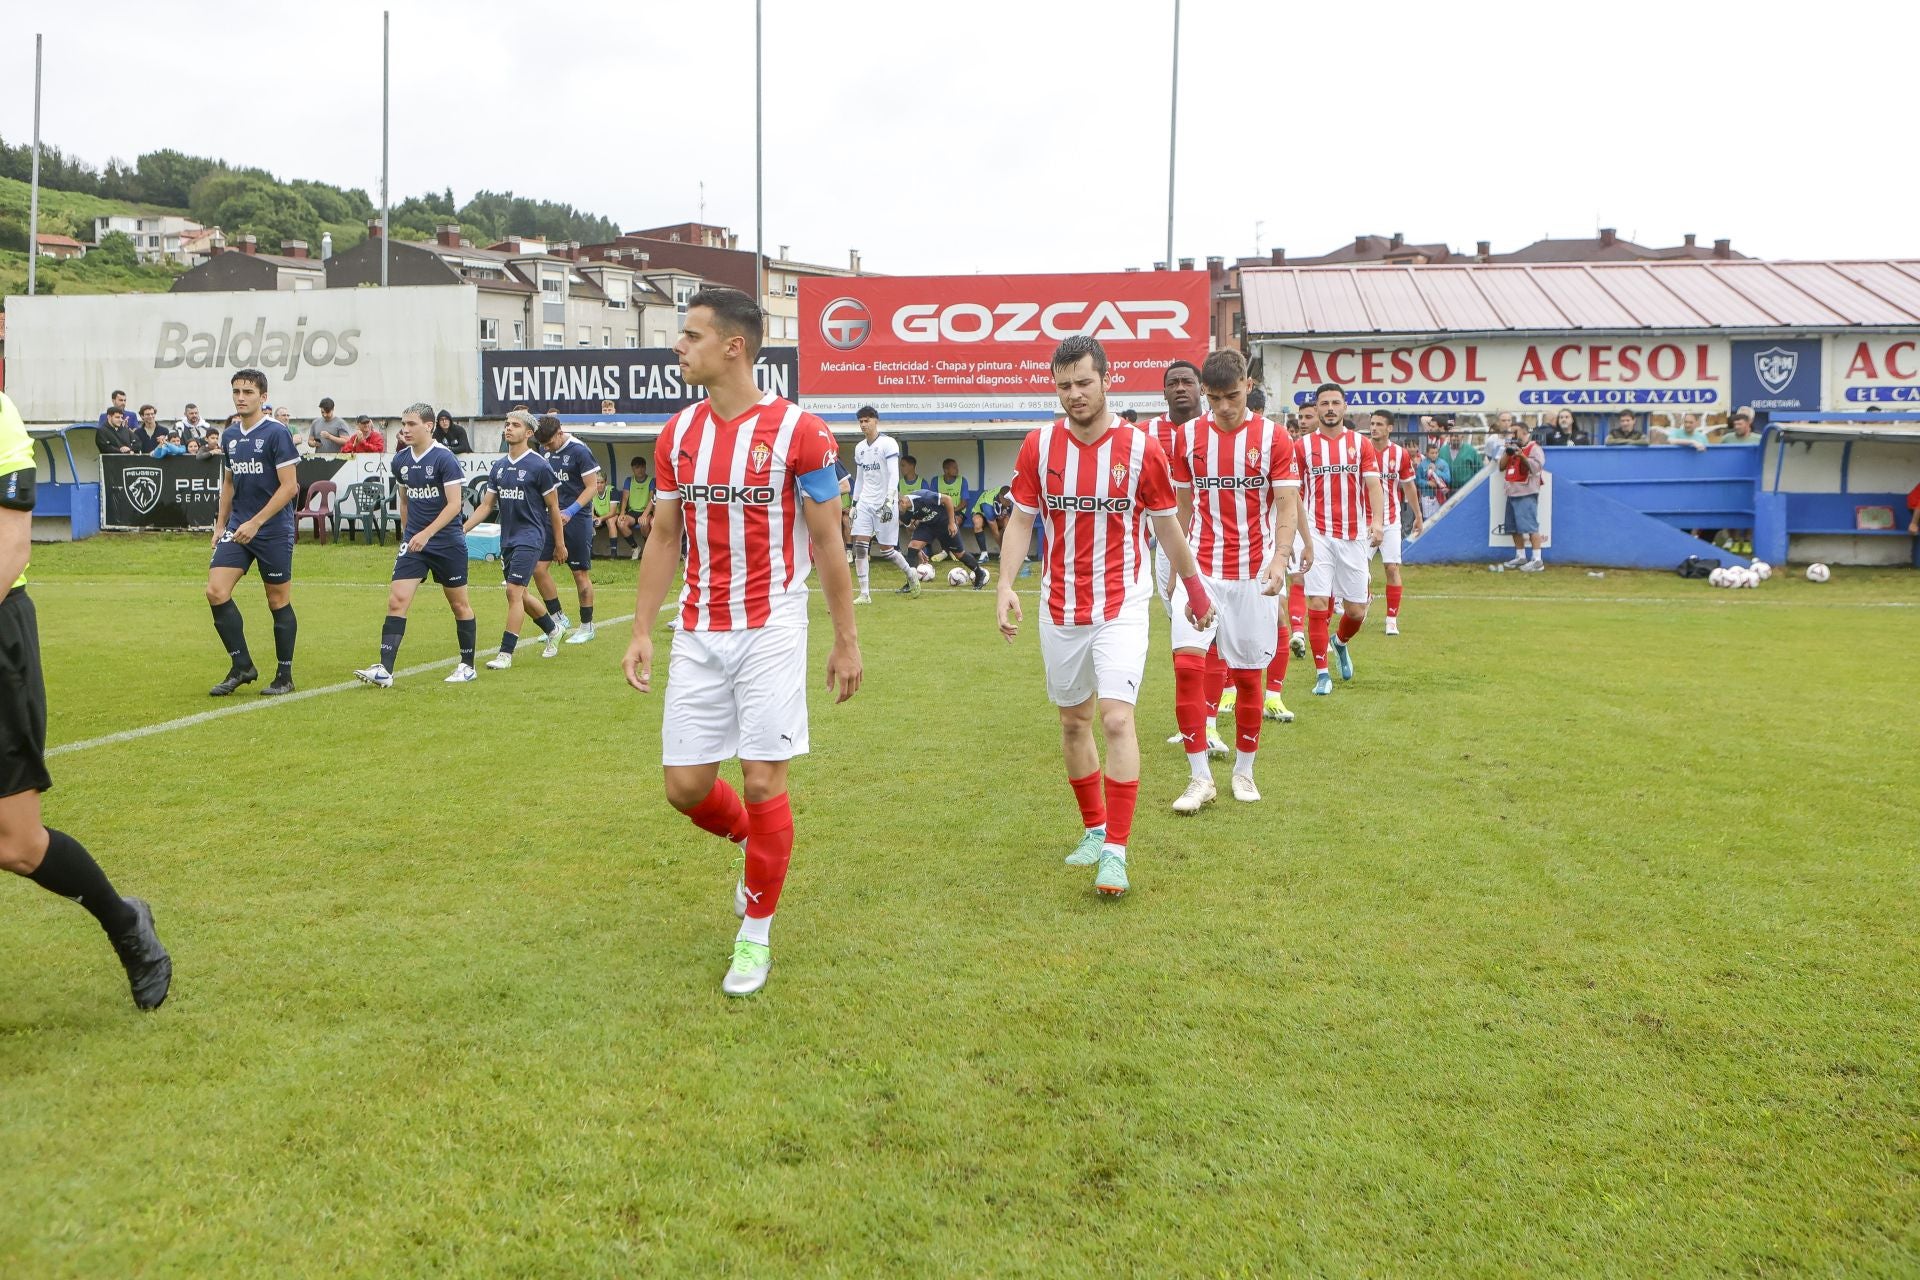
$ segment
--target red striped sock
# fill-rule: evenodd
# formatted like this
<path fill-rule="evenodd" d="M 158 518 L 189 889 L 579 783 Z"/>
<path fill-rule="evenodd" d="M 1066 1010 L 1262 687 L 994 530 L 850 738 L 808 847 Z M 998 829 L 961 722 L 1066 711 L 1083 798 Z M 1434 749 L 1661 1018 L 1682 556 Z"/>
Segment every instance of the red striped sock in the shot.
<path fill-rule="evenodd" d="M 1323 672 L 1328 669 L 1328 653 L 1330 609 L 1315 608 L 1308 611 L 1308 633 L 1311 650 L 1316 670 Z"/>
<path fill-rule="evenodd" d="M 1214 704 L 1210 709 L 1206 704 L 1204 691 L 1208 680 L 1205 657 L 1197 654 L 1175 654 L 1174 659 L 1176 724 L 1182 736 L 1184 749 L 1189 753 L 1206 750 L 1206 726 L 1211 718 L 1209 711 L 1217 715 L 1217 691 Z"/>
<path fill-rule="evenodd" d="M 788 794 L 783 794 L 748 806 L 748 829 L 744 875 L 744 884 L 748 902 L 746 915 L 761 920 L 774 914 L 788 870 L 794 843 L 793 821 Z"/>
<path fill-rule="evenodd" d="M 1236 746 L 1238 750 L 1249 752 L 1257 750 L 1260 734 L 1263 711 L 1262 689 L 1264 673 L 1260 668 L 1234 669 L 1233 674 L 1237 695 L 1235 708 Z"/>
<path fill-rule="evenodd" d="M 1104 779 L 1107 816 L 1105 843 L 1125 849 L 1129 839 L 1137 798 L 1138 780 L 1122 782 L 1109 776 Z"/>
<path fill-rule="evenodd" d="M 1397 618 L 1403 594 L 1403 586 L 1390 584 L 1385 589 L 1387 612 L 1388 618 Z"/>
<path fill-rule="evenodd" d="M 707 796 L 692 808 L 685 811 L 688 818 L 702 830 L 736 843 L 749 837 L 749 815 L 738 794 L 725 779 L 717 778 Z"/>
<path fill-rule="evenodd" d="M 1069 778 L 1081 812 L 1084 826 L 1089 829 L 1100 827 L 1107 823 L 1107 815 L 1101 784 L 1102 775 L 1098 772 L 1079 778 Z"/>

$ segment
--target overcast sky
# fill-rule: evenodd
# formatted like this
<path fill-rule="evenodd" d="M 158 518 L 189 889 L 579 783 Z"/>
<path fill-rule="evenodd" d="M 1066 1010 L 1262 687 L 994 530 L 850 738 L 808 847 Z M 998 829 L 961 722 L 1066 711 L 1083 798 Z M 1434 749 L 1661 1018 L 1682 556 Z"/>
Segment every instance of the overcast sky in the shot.
<path fill-rule="evenodd" d="M 1361 232 L 1509 251 L 1542 235 L 1587 236 L 1603 225 L 1651 245 L 1726 237 L 1749 255 L 1789 258 L 1920 255 L 1911 86 L 1875 61 L 1920 39 L 1920 6 L 1910 2 L 1517 4 L 1380 1 L 1368 6 L 1184 0 L 1175 256 L 1326 253 Z M 1171 0 L 979 0 L 950 5 L 894 0 L 765 0 L 765 244 L 805 260 L 840 265 L 857 248 L 869 269 L 893 274 L 1099 270 L 1148 265 L 1165 255 Z M 450 186 L 461 202 L 483 187 L 571 203 L 634 228 L 698 219 L 703 181 L 706 217 L 754 243 L 753 0 L 696 3 L 393 3 L 393 198 Z M 43 138 L 96 164 L 166 147 L 379 193 L 381 7 L 345 0 L 314 7 L 208 2 L 184 8 L 94 0 L 84 20 L 41 6 L 47 48 Z M 0 43 L 0 132 L 12 143 L 32 136 L 32 21 L 14 14 Z"/>

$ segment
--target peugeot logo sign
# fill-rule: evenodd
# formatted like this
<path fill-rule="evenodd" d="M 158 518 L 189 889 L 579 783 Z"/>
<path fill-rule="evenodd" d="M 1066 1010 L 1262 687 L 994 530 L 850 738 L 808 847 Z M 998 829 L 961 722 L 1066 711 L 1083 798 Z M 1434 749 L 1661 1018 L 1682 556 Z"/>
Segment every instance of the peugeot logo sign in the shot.
<path fill-rule="evenodd" d="M 842 351 L 850 351 L 860 346 L 869 335 L 872 325 L 871 315 L 866 305 L 856 298 L 841 297 L 827 304 L 821 314 L 820 325 L 823 337 L 830 347 Z"/>

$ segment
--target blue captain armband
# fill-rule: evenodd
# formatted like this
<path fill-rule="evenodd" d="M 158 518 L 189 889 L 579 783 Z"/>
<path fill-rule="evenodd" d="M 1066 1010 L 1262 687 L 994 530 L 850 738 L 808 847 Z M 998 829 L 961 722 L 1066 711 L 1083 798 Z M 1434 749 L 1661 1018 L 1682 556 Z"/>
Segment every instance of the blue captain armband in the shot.
<path fill-rule="evenodd" d="M 807 498 L 816 503 L 824 504 L 838 501 L 840 496 L 840 481 L 833 466 L 826 466 L 798 477 L 799 486 Z"/>

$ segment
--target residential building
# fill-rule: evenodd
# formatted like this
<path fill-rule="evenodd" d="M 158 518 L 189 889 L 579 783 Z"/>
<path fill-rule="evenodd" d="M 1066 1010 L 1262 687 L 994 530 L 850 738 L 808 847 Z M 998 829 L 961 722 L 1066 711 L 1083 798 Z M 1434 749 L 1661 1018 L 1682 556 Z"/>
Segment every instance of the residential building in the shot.
<path fill-rule="evenodd" d="M 38 256 L 60 259 L 78 258 L 84 256 L 88 247 L 78 240 L 68 236 L 49 234 L 39 234 L 37 238 Z"/>
<path fill-rule="evenodd" d="M 107 233 L 120 232 L 132 239 L 139 261 L 149 263 L 171 260 L 187 266 L 195 262 L 189 241 L 205 229 L 195 221 L 179 216 L 111 215 L 94 218 L 94 241 L 96 245 Z"/>
<path fill-rule="evenodd" d="M 239 237 L 232 247 L 214 250 L 212 255 L 177 278 L 170 287 L 173 292 L 205 292 L 264 290 L 303 290 L 327 287 L 325 264 L 309 255 L 307 243 L 296 240 L 283 241 L 281 254 L 264 253 L 258 249 L 256 237 L 249 234 Z"/>

